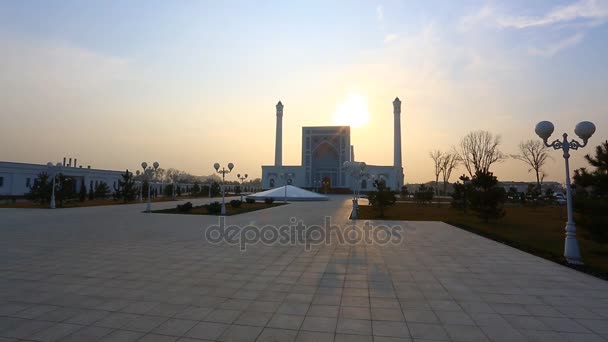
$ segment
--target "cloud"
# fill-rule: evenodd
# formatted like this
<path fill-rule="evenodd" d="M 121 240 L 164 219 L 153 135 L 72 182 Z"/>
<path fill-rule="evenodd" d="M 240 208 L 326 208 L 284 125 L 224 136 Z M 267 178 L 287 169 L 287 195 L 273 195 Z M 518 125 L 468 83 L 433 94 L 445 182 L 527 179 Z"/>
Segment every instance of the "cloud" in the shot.
<path fill-rule="evenodd" d="M 45 40 L 34 40 L 22 37 L 11 37 L 0 33 L 0 53 L 3 57 L 3 61 L 0 65 L 0 88 L 9 89 L 27 89 L 31 92 L 39 92 L 45 94 L 61 94 L 74 91 L 98 89 L 116 81 L 122 81 L 133 76 L 130 71 L 130 61 L 123 58 L 105 55 L 61 41 Z"/>
<path fill-rule="evenodd" d="M 394 34 L 387 34 L 384 39 L 385 44 L 386 43 L 390 43 L 397 40 L 399 37 L 398 35 Z"/>
<path fill-rule="evenodd" d="M 458 27 L 461 31 L 468 31 L 470 30 L 479 24 L 485 22 L 489 20 L 493 17 L 494 13 L 494 9 L 491 7 L 486 5 L 476 12 L 464 16 L 460 20 Z"/>
<path fill-rule="evenodd" d="M 562 50 L 575 46 L 581 42 L 584 37 L 583 33 L 579 32 L 569 37 L 547 46 L 541 48 L 535 47 L 529 49 L 530 54 L 538 56 L 551 57 L 553 56 Z"/>
<path fill-rule="evenodd" d="M 544 15 L 535 17 L 529 16 L 506 16 L 497 18 L 496 23 L 501 27 L 521 29 L 531 27 L 546 26 L 559 23 L 572 22 L 578 20 L 595 21 L 599 20 L 603 22 L 608 19 L 608 0 L 580 0 L 580 1 L 564 6 L 554 8 Z"/>
<path fill-rule="evenodd" d="M 378 5 L 376 8 L 376 16 L 379 22 L 383 22 L 384 18 L 384 10 L 382 5 Z"/>
<path fill-rule="evenodd" d="M 493 7 L 486 5 L 476 11 L 461 18 L 459 24 L 459 28 L 463 31 L 468 31 L 478 26 L 483 25 L 500 28 L 504 28 L 523 29 L 537 27 L 544 27 L 559 24 L 579 24 L 583 23 L 588 26 L 596 26 L 603 23 L 608 20 L 608 0 L 579 0 L 579 1 L 566 5 L 555 7 L 542 15 L 532 16 L 512 15 Z"/>

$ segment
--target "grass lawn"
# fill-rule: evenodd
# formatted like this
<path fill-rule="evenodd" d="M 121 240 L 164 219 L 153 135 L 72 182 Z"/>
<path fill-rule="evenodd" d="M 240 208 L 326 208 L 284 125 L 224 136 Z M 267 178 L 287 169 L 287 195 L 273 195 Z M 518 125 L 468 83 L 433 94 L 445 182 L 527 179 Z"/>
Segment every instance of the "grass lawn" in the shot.
<path fill-rule="evenodd" d="M 240 207 L 236 208 L 232 207 L 227 201 L 226 206 L 226 216 L 236 215 L 248 212 L 260 210 L 274 207 L 283 205 L 285 203 L 277 203 L 267 204 L 263 202 L 249 203 L 243 202 Z M 178 211 L 177 208 L 166 209 L 158 210 L 153 210 L 152 213 L 175 214 L 198 215 L 214 215 L 216 216 L 220 214 L 213 214 L 209 213 L 206 207 L 204 205 L 200 206 L 195 206 L 190 210 L 186 212 Z"/>
<path fill-rule="evenodd" d="M 138 203 L 137 201 L 133 201 L 125 203 L 121 200 L 107 199 L 95 199 L 93 200 L 87 200 L 83 202 L 77 201 L 79 200 L 73 201 L 65 202 L 63 207 L 59 207 L 59 203 L 57 203 L 57 208 L 72 208 L 81 207 L 102 206 L 109 205 L 132 204 Z M 20 200 L 15 203 L 0 203 L 0 208 L 28 208 L 45 209 L 49 208 L 49 202 L 41 205 L 28 200 Z M 160 197 L 151 200 L 153 203 L 160 202 L 164 202 L 171 201 L 171 198 Z M 143 203 L 146 203 L 146 200 L 144 199 Z"/>
<path fill-rule="evenodd" d="M 394 206 L 386 207 L 384 216 L 386 220 L 433 221 L 441 221 L 506 244 L 533 254 L 566 265 L 563 255 L 565 233 L 564 229 L 567 219 L 565 206 L 528 207 L 520 206 L 506 206 L 506 214 L 501 220 L 492 220 L 488 223 L 484 223 L 470 210 L 467 215 L 463 211 L 451 208 L 449 204 L 433 204 L 421 205 L 413 203 L 398 203 Z M 600 243 L 593 240 L 583 228 L 577 226 L 577 236 L 583 260 L 585 265 L 572 267 L 608 280 L 608 243 Z M 359 209 L 359 219 L 377 219 L 377 213 L 371 206 L 361 205 Z"/>

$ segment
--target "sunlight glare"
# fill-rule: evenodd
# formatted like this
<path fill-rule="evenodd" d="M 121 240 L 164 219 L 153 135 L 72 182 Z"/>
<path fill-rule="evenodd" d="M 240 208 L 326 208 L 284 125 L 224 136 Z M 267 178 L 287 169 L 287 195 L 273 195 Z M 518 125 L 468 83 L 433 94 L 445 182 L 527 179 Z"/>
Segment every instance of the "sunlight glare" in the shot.
<path fill-rule="evenodd" d="M 351 93 L 346 98 L 336 109 L 334 116 L 334 123 L 338 125 L 347 125 L 356 128 L 361 127 L 368 123 L 370 115 L 368 109 L 368 103 L 366 97 L 359 93 Z"/>

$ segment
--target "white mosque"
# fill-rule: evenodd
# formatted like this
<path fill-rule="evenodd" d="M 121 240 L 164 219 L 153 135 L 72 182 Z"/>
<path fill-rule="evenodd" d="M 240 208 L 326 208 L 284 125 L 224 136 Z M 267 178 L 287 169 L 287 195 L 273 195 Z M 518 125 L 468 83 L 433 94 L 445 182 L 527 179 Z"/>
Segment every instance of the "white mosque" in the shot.
<path fill-rule="evenodd" d="M 343 167 L 343 163 L 347 161 L 355 161 L 354 148 L 350 140 L 350 126 L 336 126 L 302 127 L 302 165 L 282 165 L 282 134 L 283 104 L 279 101 L 276 107 L 276 127 L 275 160 L 274 165 L 262 165 L 262 185 L 266 190 L 288 184 L 304 188 L 319 188 L 325 183 L 332 189 L 354 189 L 356 185 Z M 398 97 L 393 101 L 394 117 L 394 162 L 392 166 L 367 165 L 365 172 L 385 179 L 387 186 L 394 190 L 400 190 L 404 180 L 401 149 L 401 102 Z M 360 186 L 360 190 L 369 190 L 373 188 L 367 179 L 362 179 Z"/>

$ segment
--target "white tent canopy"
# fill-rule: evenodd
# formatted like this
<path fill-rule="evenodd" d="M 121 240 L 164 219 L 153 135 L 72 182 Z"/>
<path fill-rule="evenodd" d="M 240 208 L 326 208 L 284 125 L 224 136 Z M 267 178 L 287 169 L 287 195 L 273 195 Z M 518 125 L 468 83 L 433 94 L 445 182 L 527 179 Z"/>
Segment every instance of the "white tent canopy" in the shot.
<path fill-rule="evenodd" d="M 286 197 L 288 201 L 326 201 L 330 198 L 324 195 L 313 192 L 290 185 L 287 185 L 257 193 L 246 196 L 247 199 L 261 200 L 265 200 L 267 198 L 272 198 L 276 201 L 282 200 Z"/>

